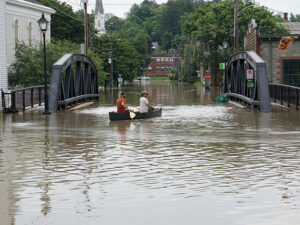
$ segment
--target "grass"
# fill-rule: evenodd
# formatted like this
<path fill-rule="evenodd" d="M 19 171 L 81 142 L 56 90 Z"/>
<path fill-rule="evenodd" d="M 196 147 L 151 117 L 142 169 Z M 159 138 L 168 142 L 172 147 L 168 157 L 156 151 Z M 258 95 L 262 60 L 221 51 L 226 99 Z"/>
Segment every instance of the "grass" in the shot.
<path fill-rule="evenodd" d="M 149 76 L 150 78 L 150 80 L 170 80 L 169 77 L 161 77 L 153 76 Z"/>
<path fill-rule="evenodd" d="M 158 80 L 162 80 L 169 81 L 170 80 L 169 77 L 164 77 L 150 76 L 145 76 L 150 78 L 150 80 L 155 80 L 153 81 L 157 80 L 160 81 Z M 134 80 L 138 80 L 136 77 Z"/>
<path fill-rule="evenodd" d="M 195 86 L 200 87 L 204 87 L 206 85 L 202 85 L 204 84 L 200 81 L 198 79 L 194 84 Z"/>

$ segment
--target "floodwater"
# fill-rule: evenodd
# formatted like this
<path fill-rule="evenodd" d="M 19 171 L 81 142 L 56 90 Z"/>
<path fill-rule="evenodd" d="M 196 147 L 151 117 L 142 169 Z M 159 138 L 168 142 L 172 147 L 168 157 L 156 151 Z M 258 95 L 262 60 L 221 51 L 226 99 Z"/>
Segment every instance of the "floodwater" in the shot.
<path fill-rule="evenodd" d="M 134 121 L 109 122 L 108 111 L 116 110 L 114 105 L 119 90 L 103 93 L 99 101 L 83 109 L 44 116 L 42 107 L 21 113 L 3 115 L 0 131 L 0 225 L 7 225 L 103 225 L 254 225 L 300 225 L 300 113 L 293 109 L 274 107 L 273 113 L 262 113 L 242 108 L 230 103 L 216 104 L 212 102 L 212 98 L 219 94 L 218 90 L 207 92 L 201 87 L 188 87 L 179 83 L 147 82 L 135 82 L 122 88 L 128 93 L 127 104 L 137 109 L 141 90 L 148 90 L 151 95 L 150 102 L 163 107 L 163 117 Z"/>

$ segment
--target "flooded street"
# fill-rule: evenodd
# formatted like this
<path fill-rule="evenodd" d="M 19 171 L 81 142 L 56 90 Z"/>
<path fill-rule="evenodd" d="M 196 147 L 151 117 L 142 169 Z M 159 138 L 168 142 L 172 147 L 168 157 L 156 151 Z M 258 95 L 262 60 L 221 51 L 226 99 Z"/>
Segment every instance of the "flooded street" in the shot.
<path fill-rule="evenodd" d="M 184 84 L 161 81 L 147 81 L 130 84 L 121 89 L 127 92 L 127 104 L 132 108 L 138 108 L 140 93 L 144 89 L 150 92 L 150 104 L 163 106 L 162 117 L 139 120 L 110 122 L 107 113 L 116 109 L 115 104 L 119 90 L 115 88 L 112 95 L 109 91 L 102 93 L 99 101 L 85 108 L 46 116 L 42 114 L 43 108 L 12 114 L 3 114 L 0 132 L 0 225 L 79 225 L 83 224 L 94 225 L 227 225 L 300 225 L 300 113 L 293 109 L 275 107 L 272 113 L 263 113 L 241 108 L 232 103 L 216 104 L 211 100 L 219 94 L 219 90 L 206 93 L 202 86 L 189 88 Z"/>

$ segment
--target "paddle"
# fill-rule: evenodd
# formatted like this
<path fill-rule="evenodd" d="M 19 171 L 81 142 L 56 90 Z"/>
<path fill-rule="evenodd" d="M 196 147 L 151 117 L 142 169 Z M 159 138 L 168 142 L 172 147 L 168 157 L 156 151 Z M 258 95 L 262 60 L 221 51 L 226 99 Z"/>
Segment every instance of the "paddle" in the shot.
<path fill-rule="evenodd" d="M 131 119 L 135 118 L 136 116 L 137 115 L 133 112 L 130 112 L 129 115 Z"/>

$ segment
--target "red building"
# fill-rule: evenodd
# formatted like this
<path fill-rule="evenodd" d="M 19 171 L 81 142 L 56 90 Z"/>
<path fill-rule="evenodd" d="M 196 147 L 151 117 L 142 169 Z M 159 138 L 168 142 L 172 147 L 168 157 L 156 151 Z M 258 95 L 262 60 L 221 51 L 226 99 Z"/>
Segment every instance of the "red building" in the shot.
<path fill-rule="evenodd" d="M 144 75 L 151 76 L 156 76 L 165 77 L 169 76 L 170 72 L 177 68 L 177 65 L 180 69 L 181 64 L 181 60 L 182 56 L 178 54 L 150 54 L 149 57 L 151 57 L 151 63 L 147 66 L 149 67 L 144 68 Z"/>

